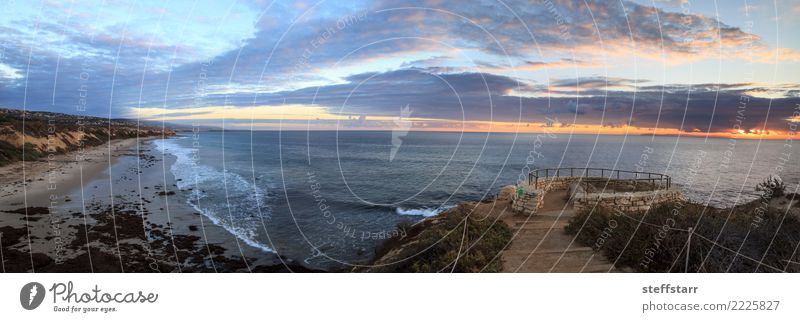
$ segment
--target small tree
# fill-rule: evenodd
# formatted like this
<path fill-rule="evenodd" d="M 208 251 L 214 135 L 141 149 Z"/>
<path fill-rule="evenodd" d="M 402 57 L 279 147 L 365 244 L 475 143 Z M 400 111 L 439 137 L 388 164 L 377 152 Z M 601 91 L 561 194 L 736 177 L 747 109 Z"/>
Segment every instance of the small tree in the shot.
<path fill-rule="evenodd" d="M 777 176 L 770 175 L 767 179 L 760 183 L 756 187 L 756 191 L 762 192 L 762 196 L 766 199 L 771 199 L 775 197 L 780 197 L 784 195 L 785 189 L 785 185 L 781 178 Z"/>

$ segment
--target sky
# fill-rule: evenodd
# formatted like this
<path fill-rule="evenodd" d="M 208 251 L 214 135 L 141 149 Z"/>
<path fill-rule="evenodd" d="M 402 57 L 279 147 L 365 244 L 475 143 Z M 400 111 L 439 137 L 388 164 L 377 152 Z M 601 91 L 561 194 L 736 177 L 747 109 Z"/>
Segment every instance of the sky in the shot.
<path fill-rule="evenodd" d="M 0 4 L 0 107 L 108 117 L 125 117 L 182 124 L 221 126 L 229 129 L 300 130 L 390 130 L 400 125 L 418 131 L 556 132 L 598 134 L 647 134 L 782 139 L 792 136 L 800 119 L 800 36 L 800 1 L 692 1 L 688 0 L 584 1 L 533 0 L 529 1 L 380 0 L 376 1 L 122 1 L 8 1 Z"/>

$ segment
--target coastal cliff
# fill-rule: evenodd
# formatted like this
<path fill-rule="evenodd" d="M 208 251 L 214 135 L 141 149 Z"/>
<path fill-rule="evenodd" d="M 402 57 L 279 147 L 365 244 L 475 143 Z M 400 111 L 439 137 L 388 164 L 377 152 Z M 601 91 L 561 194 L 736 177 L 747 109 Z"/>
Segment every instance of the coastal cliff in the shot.
<path fill-rule="evenodd" d="M 378 247 L 375 258 L 370 264 L 354 268 L 353 272 L 498 272 L 502 270 L 502 261 L 499 255 L 512 239 L 512 230 L 504 220 L 511 200 L 513 188 L 507 187 L 495 198 L 477 202 L 465 202 L 440 214 L 400 228 L 406 232 L 406 236 L 397 236 L 387 240 Z"/>
<path fill-rule="evenodd" d="M 0 166 L 22 160 L 34 160 L 44 157 L 49 154 L 60 154 L 84 148 L 96 146 L 106 143 L 110 140 L 133 138 L 138 137 L 169 136 L 176 135 L 173 130 L 158 127 L 138 125 L 135 120 L 121 119 L 112 119 L 56 113 L 28 111 L 0 108 Z"/>
<path fill-rule="evenodd" d="M 378 247 L 374 260 L 367 265 L 356 267 L 353 272 L 616 272 L 797 272 L 800 268 L 797 249 L 800 238 L 800 195 L 790 192 L 780 180 L 772 177 L 755 188 L 763 193 L 760 198 L 727 208 L 718 208 L 687 200 L 667 201 L 654 204 L 645 210 L 603 206 L 573 209 L 567 202 L 568 193 L 552 194 L 547 206 L 532 214 L 513 211 L 508 187 L 494 199 L 482 202 L 468 202 L 435 216 L 401 228 L 408 234 L 387 240 Z M 689 243 L 690 253 L 687 260 L 686 249 Z"/>

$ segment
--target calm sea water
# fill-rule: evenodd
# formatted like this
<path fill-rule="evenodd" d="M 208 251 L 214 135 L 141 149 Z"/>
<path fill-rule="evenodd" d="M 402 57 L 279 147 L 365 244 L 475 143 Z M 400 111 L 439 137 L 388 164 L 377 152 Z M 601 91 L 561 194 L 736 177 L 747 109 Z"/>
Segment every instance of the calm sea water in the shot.
<path fill-rule="evenodd" d="M 597 167 L 667 173 L 688 198 L 716 206 L 728 206 L 749 201 L 757 197 L 753 186 L 770 175 L 777 174 L 793 187 L 800 179 L 800 165 L 797 161 L 798 147 L 785 146 L 783 141 L 767 141 L 637 136 L 549 135 L 545 134 L 451 133 L 411 132 L 393 145 L 392 132 L 203 132 L 196 136 L 187 135 L 155 142 L 158 150 L 178 156 L 171 168 L 183 193 L 197 210 L 247 244 L 297 260 L 313 267 L 328 268 L 369 259 L 376 244 L 386 237 L 399 233 L 395 228 L 398 222 L 419 220 L 467 200 L 477 200 L 496 194 L 502 186 L 515 183 L 525 172 L 525 168 Z"/>

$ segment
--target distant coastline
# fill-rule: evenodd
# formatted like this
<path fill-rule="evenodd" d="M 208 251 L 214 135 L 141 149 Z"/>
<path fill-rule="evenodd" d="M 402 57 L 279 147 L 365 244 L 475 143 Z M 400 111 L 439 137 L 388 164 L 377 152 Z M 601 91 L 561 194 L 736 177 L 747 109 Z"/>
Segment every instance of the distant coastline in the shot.
<path fill-rule="evenodd" d="M 0 167 L 0 243 L 3 253 L 3 272 L 252 272 L 312 271 L 279 256 L 265 256 L 260 250 L 244 245 L 238 245 L 234 237 L 222 228 L 202 219 L 176 190 L 176 182 L 169 169 L 175 157 L 153 149 L 153 140 L 169 139 L 178 133 L 174 129 L 136 125 L 136 120 L 88 118 L 57 113 L 24 112 L 25 130 L 22 136 L 22 111 L 1 109 L 0 114 L 0 141 L 4 163 Z"/>
<path fill-rule="evenodd" d="M 19 161 L 32 161 L 106 144 L 114 140 L 134 138 L 159 137 L 168 137 L 176 134 L 172 129 L 148 126 L 141 125 L 134 120 L 120 119 L 108 119 L 78 115 L 45 112 L 27 111 L 0 108 L 0 165 L 4 165 Z"/>

